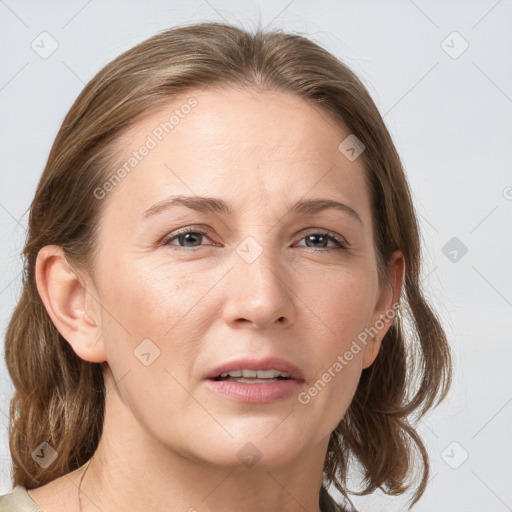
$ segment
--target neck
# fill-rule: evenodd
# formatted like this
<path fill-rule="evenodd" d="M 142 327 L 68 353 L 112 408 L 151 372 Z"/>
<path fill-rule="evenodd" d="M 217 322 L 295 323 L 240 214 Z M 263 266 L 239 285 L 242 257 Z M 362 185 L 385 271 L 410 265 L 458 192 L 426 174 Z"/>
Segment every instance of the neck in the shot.
<path fill-rule="evenodd" d="M 104 426 L 100 442 L 89 464 L 80 489 L 82 512 L 87 512 L 100 509 L 106 512 L 117 510 L 151 510 L 155 512 L 171 512 L 176 511 L 202 512 L 222 510 L 228 512 L 243 510 L 247 512 L 273 511 L 278 512 L 318 512 L 323 468 L 328 439 L 324 439 L 321 446 L 317 446 L 283 466 L 264 466 L 259 463 L 249 469 L 238 463 L 218 465 L 178 446 L 165 446 L 143 428 L 123 402 L 116 387 L 112 386 L 111 392 L 107 393 Z"/>

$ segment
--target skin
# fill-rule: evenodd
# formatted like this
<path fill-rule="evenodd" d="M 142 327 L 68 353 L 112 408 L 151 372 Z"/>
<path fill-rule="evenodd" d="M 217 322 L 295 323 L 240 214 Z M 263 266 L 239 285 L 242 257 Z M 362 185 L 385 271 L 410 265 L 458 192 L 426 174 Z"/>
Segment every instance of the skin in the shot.
<path fill-rule="evenodd" d="M 362 159 L 349 161 L 337 147 L 351 132 L 305 100 L 282 92 L 254 89 L 229 89 L 192 91 L 132 128 L 117 146 L 120 166 L 145 141 L 149 133 L 192 95 L 199 103 L 103 200 L 94 272 L 90 274 L 69 266 L 58 246 L 46 246 L 39 254 L 36 269 L 38 289 L 51 319 L 79 357 L 90 362 L 103 362 L 107 393 L 104 433 L 82 483 L 82 510 L 222 511 L 317 511 L 323 466 L 330 433 L 344 416 L 357 387 L 361 372 L 373 363 L 392 318 L 385 319 L 379 333 L 305 406 L 295 395 L 269 404 L 238 403 L 210 391 L 204 383 L 205 372 L 240 356 L 277 356 L 292 362 L 304 372 L 306 390 L 341 356 L 364 329 L 373 326 L 399 298 L 404 272 L 403 256 L 396 252 L 389 264 L 389 282 L 379 288 L 373 242 L 372 218 Z M 77 487 L 83 468 L 28 493 L 48 512 L 78 510 Z M 180 205 L 144 219 L 145 210 L 170 195 L 205 196 L 224 199 L 234 214 L 196 212 Z M 287 214 L 288 207 L 300 199 L 331 198 L 354 208 L 361 220 L 333 208 L 311 215 Z M 160 356 L 147 367 L 133 354 L 135 348 L 147 337 L 160 348 Z M 249 264 L 235 250 L 250 235 L 257 241 L 263 253 Z M 173 245 L 158 245 L 165 237 L 186 226 L 205 228 L 209 234 L 171 240 Z M 250 441 L 262 456 L 252 468 L 242 464 L 236 453 Z M 310 237 L 319 231 L 330 230 L 345 239 L 346 248 L 337 251 L 336 241 Z"/>

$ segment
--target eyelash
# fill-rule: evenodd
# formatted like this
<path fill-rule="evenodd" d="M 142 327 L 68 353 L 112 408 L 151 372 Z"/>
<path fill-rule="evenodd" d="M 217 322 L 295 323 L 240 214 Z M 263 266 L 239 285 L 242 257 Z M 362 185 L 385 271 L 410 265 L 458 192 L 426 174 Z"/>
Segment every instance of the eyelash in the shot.
<path fill-rule="evenodd" d="M 170 246 L 174 249 L 190 251 L 193 251 L 200 248 L 201 246 L 190 248 L 182 247 L 175 244 L 171 244 L 171 242 L 180 236 L 189 233 L 201 234 L 208 238 L 209 233 L 203 229 L 191 226 L 170 234 L 162 240 L 161 245 Z M 308 233 L 302 237 L 299 241 L 311 235 L 319 235 L 327 238 L 333 241 L 337 244 L 337 247 L 331 247 L 319 248 L 324 251 L 337 250 L 347 250 L 347 245 L 344 239 L 335 233 L 327 230 L 320 230 Z M 318 252 L 318 249 L 312 248 L 314 247 L 300 246 L 313 251 Z"/>

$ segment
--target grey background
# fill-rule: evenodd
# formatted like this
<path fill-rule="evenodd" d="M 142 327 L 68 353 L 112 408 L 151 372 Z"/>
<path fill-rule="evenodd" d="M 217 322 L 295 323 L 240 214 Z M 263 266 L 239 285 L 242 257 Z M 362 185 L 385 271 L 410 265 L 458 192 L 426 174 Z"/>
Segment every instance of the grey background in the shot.
<path fill-rule="evenodd" d="M 427 444 L 432 461 L 432 476 L 425 496 L 413 511 L 512 511 L 512 384 L 512 273 L 510 267 L 512 252 L 511 220 L 512 206 L 512 58 L 512 4 L 511 0 L 453 1 L 400 0 L 394 1 L 242 1 L 227 0 L 161 1 L 0 1 L 0 107 L 1 111 L 0 218 L 0 325 L 3 334 L 21 288 L 21 250 L 25 235 L 26 213 L 52 143 L 63 117 L 86 82 L 110 59 L 160 30 L 196 20 L 225 20 L 250 29 L 257 24 L 305 33 L 343 60 L 362 78 L 383 114 L 404 163 L 419 214 L 424 242 L 423 284 L 445 326 L 455 355 L 455 381 L 447 400 L 421 422 L 420 431 Z M 8 404 L 13 389 L 3 360 L 0 365 L 0 495 L 10 491 L 10 459 L 6 432 Z M 363 511 L 405 511 L 405 497 L 389 498 L 377 493 L 368 497 L 354 497 L 354 503 Z M 52 45 L 59 44 L 52 55 L 40 55 L 52 49 Z"/>

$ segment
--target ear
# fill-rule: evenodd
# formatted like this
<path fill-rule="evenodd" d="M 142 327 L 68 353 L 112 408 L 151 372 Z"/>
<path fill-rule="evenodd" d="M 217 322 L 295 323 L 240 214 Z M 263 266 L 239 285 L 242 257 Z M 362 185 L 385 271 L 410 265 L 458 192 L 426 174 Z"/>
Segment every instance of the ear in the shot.
<path fill-rule="evenodd" d="M 363 357 L 363 368 L 367 368 L 373 363 L 377 356 L 381 346 L 383 338 L 391 326 L 396 315 L 405 273 L 405 259 L 400 250 L 393 253 L 388 265 L 388 280 L 379 291 L 379 294 L 368 331 L 372 337 L 365 347 Z"/>
<path fill-rule="evenodd" d="M 94 362 L 106 362 L 106 353 L 100 333 L 100 309 L 99 304 L 93 297 L 92 285 L 87 289 L 70 265 L 62 248 L 56 245 L 47 245 L 40 250 L 36 260 L 35 273 L 38 292 L 53 323 L 62 336 L 66 339 L 78 356 L 85 361 Z"/>

